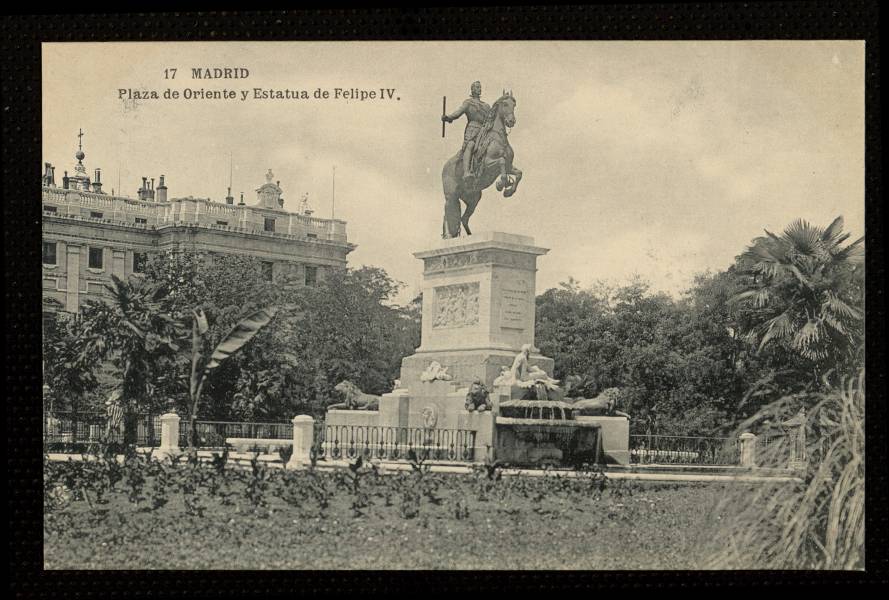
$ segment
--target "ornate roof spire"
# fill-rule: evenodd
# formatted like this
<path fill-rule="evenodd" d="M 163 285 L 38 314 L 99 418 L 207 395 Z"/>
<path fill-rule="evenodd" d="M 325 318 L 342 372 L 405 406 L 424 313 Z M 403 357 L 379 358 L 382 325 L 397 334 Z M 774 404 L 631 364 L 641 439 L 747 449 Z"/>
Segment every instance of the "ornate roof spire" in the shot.
<path fill-rule="evenodd" d="M 78 150 L 75 156 L 78 162 L 75 167 L 75 171 L 79 174 L 86 176 L 86 171 L 82 161 L 85 157 L 85 154 L 82 149 L 82 139 L 83 135 L 82 129 L 79 129 L 78 138 Z"/>

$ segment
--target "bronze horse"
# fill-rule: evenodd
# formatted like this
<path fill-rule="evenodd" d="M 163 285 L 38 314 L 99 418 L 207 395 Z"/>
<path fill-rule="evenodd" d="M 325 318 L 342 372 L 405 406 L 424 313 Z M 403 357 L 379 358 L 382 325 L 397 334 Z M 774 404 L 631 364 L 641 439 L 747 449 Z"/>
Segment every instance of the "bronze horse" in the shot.
<path fill-rule="evenodd" d="M 513 195 L 522 177 L 522 172 L 513 165 L 514 152 L 507 139 L 507 128 L 514 127 L 516 120 L 514 113 L 516 101 L 510 92 L 505 92 L 493 105 L 486 121 L 476 139 L 476 150 L 479 154 L 479 158 L 473 157 L 473 166 L 479 160 L 483 161 L 470 177 L 464 178 L 461 151 L 448 160 L 442 171 L 442 177 L 445 200 L 442 238 L 452 238 L 460 236 L 461 226 L 470 235 L 469 220 L 481 198 L 482 191 L 496 181 L 496 189 L 503 192 L 505 198 Z M 461 215 L 460 203 L 461 199 L 466 206 Z"/>

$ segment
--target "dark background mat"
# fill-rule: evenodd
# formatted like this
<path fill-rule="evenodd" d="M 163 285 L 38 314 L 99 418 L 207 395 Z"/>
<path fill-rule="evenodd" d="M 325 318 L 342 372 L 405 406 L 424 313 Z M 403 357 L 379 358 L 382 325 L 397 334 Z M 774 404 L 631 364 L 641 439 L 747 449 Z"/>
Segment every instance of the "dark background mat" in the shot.
<path fill-rule="evenodd" d="M 424 596 L 478 592 L 492 594 L 591 593 L 598 587 L 604 592 L 680 593 L 692 589 L 752 588 L 779 592 L 852 589 L 889 583 L 887 548 L 886 402 L 883 220 L 881 163 L 879 10 L 876 1 L 777 2 L 649 3 L 583 7 L 503 7 L 342 9 L 271 11 L 3 15 L 2 20 L 2 156 L 6 322 L 5 335 L 8 507 L 9 590 L 14 597 L 83 598 L 223 598 L 412 592 Z M 867 569 L 865 573 L 757 572 L 613 572 L 593 573 L 528 571 L 520 572 L 262 572 L 43 572 L 41 474 L 41 285 L 40 268 L 41 82 L 40 43 L 71 41 L 370 40 L 406 40 L 587 39 L 620 40 L 680 39 L 866 39 L 866 195 L 868 367 Z M 44 7 L 21 4 L 18 10 Z"/>

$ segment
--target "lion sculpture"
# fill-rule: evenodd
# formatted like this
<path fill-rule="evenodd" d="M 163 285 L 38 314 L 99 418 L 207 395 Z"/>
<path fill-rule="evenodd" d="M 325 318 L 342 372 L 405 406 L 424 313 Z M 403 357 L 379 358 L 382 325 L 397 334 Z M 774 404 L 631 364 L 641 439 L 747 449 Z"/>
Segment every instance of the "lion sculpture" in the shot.
<path fill-rule="evenodd" d="M 489 393 L 486 387 L 479 378 L 476 378 L 469 387 L 465 403 L 465 409 L 470 412 L 475 411 L 481 412 L 493 409 L 489 400 Z"/>
<path fill-rule="evenodd" d="M 629 418 L 629 415 L 621 411 L 616 410 L 616 406 L 621 396 L 621 392 L 619 388 L 608 388 L 596 397 L 591 399 L 579 399 L 572 403 L 572 409 L 578 414 L 586 416 L 621 416 Z"/>
<path fill-rule="evenodd" d="M 378 410 L 379 404 L 380 396 L 362 392 L 359 387 L 347 379 L 336 385 L 334 389 L 343 396 L 344 402 L 332 404 L 328 406 L 328 410 L 332 409 L 351 410 Z"/>

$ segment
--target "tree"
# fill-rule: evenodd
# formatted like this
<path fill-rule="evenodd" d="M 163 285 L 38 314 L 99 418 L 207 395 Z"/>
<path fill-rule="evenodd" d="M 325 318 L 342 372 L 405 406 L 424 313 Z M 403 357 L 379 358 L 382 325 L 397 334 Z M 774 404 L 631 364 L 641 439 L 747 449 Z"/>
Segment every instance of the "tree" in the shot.
<path fill-rule="evenodd" d="M 44 321 L 43 346 L 44 382 L 49 386 L 54 410 L 70 410 L 75 413 L 81 410 L 91 394 L 99 388 L 97 369 L 103 350 L 101 345 L 85 344 L 78 334 L 81 326 L 80 315 L 57 311 Z"/>
<path fill-rule="evenodd" d="M 843 218 L 838 216 L 826 229 L 814 226 L 801 219 L 795 221 L 779 236 L 767 231 L 765 237 L 758 237 L 739 259 L 739 264 L 748 277 L 747 288 L 733 299 L 748 321 L 745 333 L 750 341 L 757 344 L 760 351 L 770 344 L 777 344 L 799 355 L 811 364 L 813 377 L 817 382 L 829 369 L 847 373 L 861 361 L 860 353 L 864 319 L 863 264 L 863 238 L 843 246 L 851 234 L 843 232 Z"/>
<path fill-rule="evenodd" d="M 584 289 L 573 279 L 538 296 L 536 342 L 544 354 L 555 358 L 555 377 L 563 380 L 571 374 L 582 378 L 577 387 L 584 397 L 594 397 L 609 387 L 621 387 L 621 409 L 632 415 L 631 428 L 634 433 L 658 432 L 680 435 L 713 435 L 730 430 L 734 423 L 755 411 L 766 399 L 745 393 L 753 382 L 765 380 L 758 392 L 784 385 L 785 379 L 794 377 L 786 369 L 793 356 L 776 347 L 753 357 L 741 337 L 739 323 L 729 308 L 728 299 L 743 289 L 742 275 L 733 267 L 724 272 L 698 275 L 693 285 L 680 300 L 651 292 L 647 284 L 637 278 L 619 286 L 599 284 Z"/>
<path fill-rule="evenodd" d="M 333 270 L 315 286 L 298 288 L 287 293 L 285 298 L 291 307 L 281 315 L 276 326 L 260 333 L 256 341 L 237 358 L 241 368 L 241 376 L 237 386 L 241 395 L 235 402 L 256 412 L 273 403 L 280 405 L 275 408 L 291 415 L 296 411 L 321 414 L 336 396 L 334 385 L 349 379 L 365 392 L 378 394 L 390 391 L 403 357 L 411 353 L 419 342 L 419 323 L 415 311 L 389 303 L 401 286 L 379 268 L 363 267 L 358 269 Z"/>
<path fill-rule="evenodd" d="M 389 392 L 403 358 L 419 344 L 419 306 L 400 307 L 390 303 L 401 285 L 379 268 L 331 269 L 314 287 L 282 278 L 270 282 L 264 277 L 260 261 L 249 257 L 186 252 L 156 255 L 150 261 L 144 277 L 170 289 L 163 301 L 165 310 L 183 319 L 190 319 L 194 308 L 204 311 L 208 326 L 201 351 L 207 356 L 246 312 L 273 305 L 279 307 L 273 327 L 264 327 L 244 349 L 226 361 L 225 368 L 213 370 L 205 379 L 200 406 L 201 415 L 223 420 L 282 420 L 301 412 L 320 415 L 335 396 L 334 385 L 347 378 L 369 393 Z M 163 393 L 176 399 L 182 410 L 190 410 L 188 365 L 182 361 L 176 368 L 176 378 Z"/>
<path fill-rule="evenodd" d="M 207 323 L 207 331 L 201 335 L 202 353 L 209 354 L 237 324 L 245 314 L 265 306 L 277 305 L 281 299 L 282 288 L 287 282 L 270 282 L 263 273 L 261 261 L 253 257 L 228 254 L 213 254 L 201 251 L 169 251 L 150 255 L 143 275 L 145 279 L 168 290 L 161 300 L 162 309 L 184 323 L 192 320 L 194 311 L 200 311 Z M 229 361 L 225 370 L 216 370 L 205 382 L 201 406 L 206 416 L 224 419 L 232 418 L 233 389 L 240 375 L 239 364 L 236 357 Z M 176 363 L 172 368 L 171 376 L 165 380 L 161 391 L 179 410 L 190 413 L 194 405 L 190 387 L 191 364 L 187 359 Z"/>
<path fill-rule="evenodd" d="M 193 312 L 191 373 L 189 390 L 191 401 L 189 436 L 189 450 L 193 449 L 197 438 L 196 422 L 202 390 L 207 376 L 225 360 L 238 351 L 274 318 L 277 308 L 258 309 L 241 320 L 222 340 L 206 360 L 201 350 L 204 343 L 204 337 L 208 331 L 208 323 L 202 310 L 197 309 Z"/>
<path fill-rule="evenodd" d="M 125 282 L 112 275 L 112 285 L 106 285 L 110 297 L 107 302 L 89 301 L 83 308 L 76 340 L 86 355 L 109 359 L 117 372 L 117 388 L 121 395 L 125 418 L 125 443 L 135 443 L 135 417 L 137 412 L 146 411 L 154 412 L 162 408 L 163 400 L 156 393 L 159 384 L 167 380 L 180 351 L 184 330 L 179 321 L 161 309 L 161 300 L 167 292 L 163 287 L 147 280 L 137 279 Z"/>

